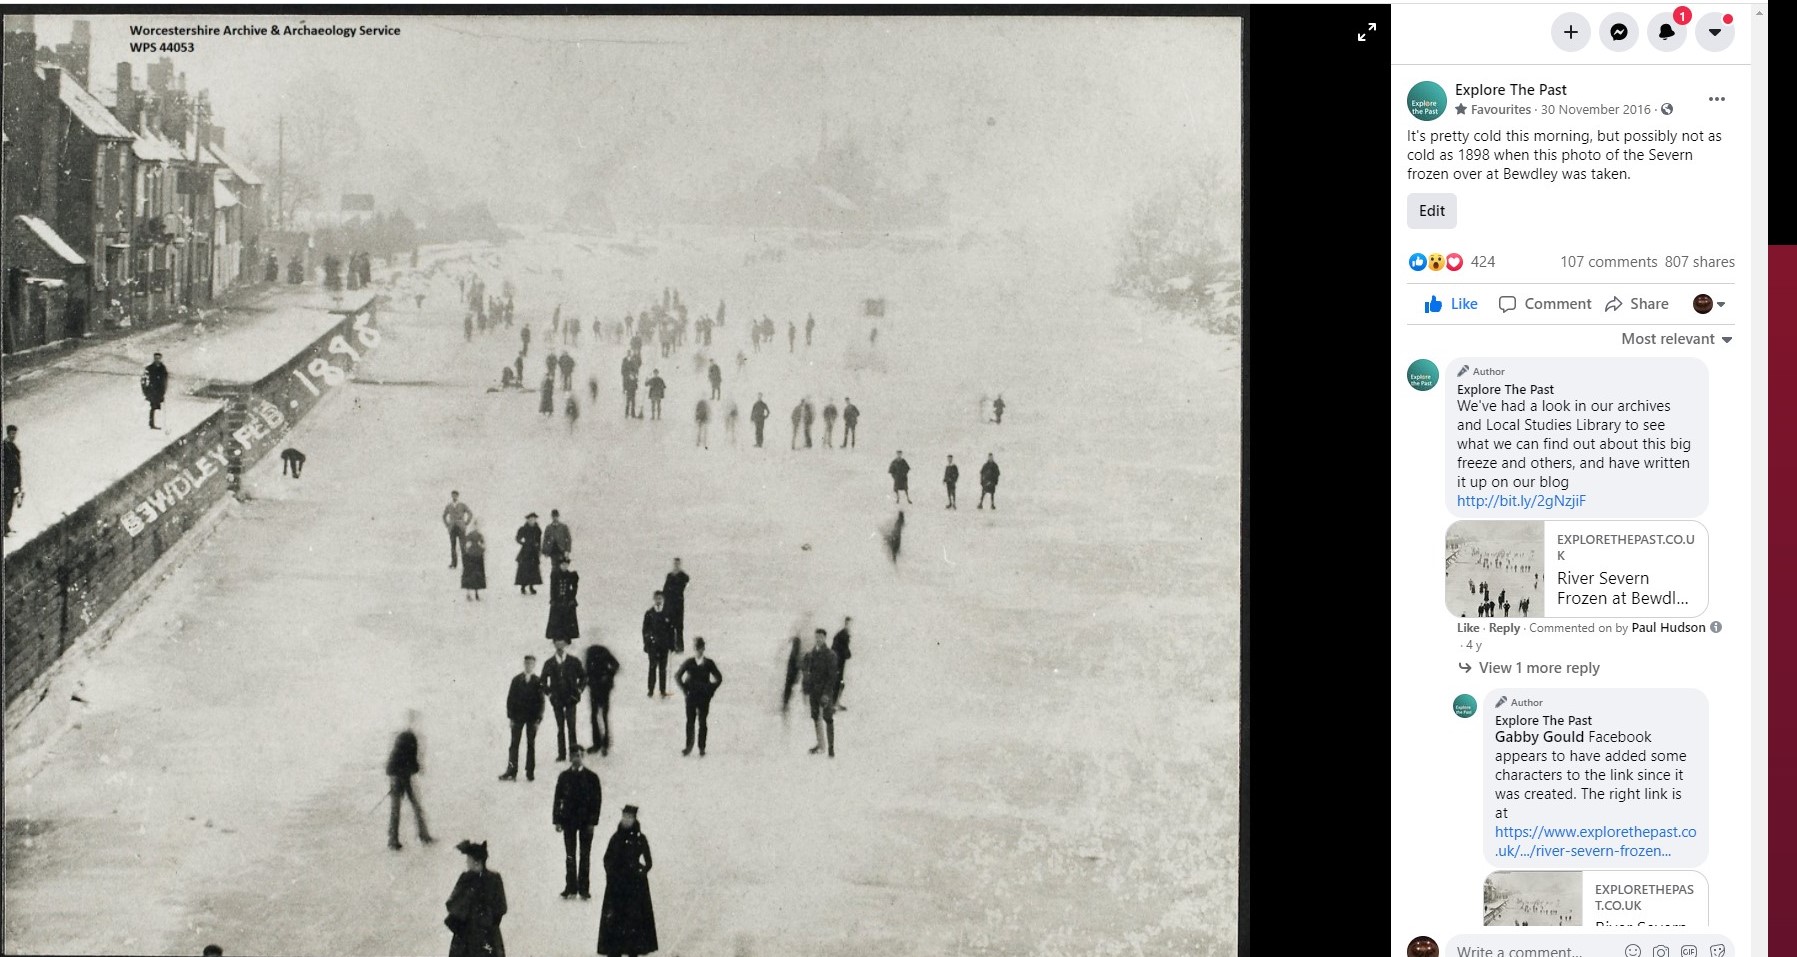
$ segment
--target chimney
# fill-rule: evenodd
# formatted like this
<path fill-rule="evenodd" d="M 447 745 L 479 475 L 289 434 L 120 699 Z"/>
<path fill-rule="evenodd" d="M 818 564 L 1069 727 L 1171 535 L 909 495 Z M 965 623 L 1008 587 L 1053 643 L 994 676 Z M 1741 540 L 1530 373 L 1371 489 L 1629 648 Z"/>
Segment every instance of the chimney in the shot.
<path fill-rule="evenodd" d="M 114 112 L 121 122 L 135 131 L 142 129 L 138 114 L 138 108 L 133 81 L 133 67 L 129 61 L 120 61 L 116 68 L 116 103 Z"/>
<path fill-rule="evenodd" d="M 167 92 L 173 71 L 172 59 L 163 56 L 157 63 L 146 64 L 146 78 L 148 87 L 153 93 L 162 94 Z"/>
<path fill-rule="evenodd" d="M 34 15 L 30 14 L 7 14 L 4 19 L 6 33 L 35 34 Z"/>

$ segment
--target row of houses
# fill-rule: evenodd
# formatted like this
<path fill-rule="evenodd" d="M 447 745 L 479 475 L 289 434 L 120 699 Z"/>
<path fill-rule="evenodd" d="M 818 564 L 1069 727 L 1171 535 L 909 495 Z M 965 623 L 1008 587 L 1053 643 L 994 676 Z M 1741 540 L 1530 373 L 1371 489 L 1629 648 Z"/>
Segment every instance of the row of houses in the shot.
<path fill-rule="evenodd" d="M 4 352 L 11 353 L 112 328 L 165 321 L 181 311 L 200 308 L 234 285 L 263 280 L 266 256 L 292 242 L 266 228 L 263 179 L 228 151 L 224 128 L 214 122 L 205 90 L 191 95 L 168 59 L 147 66 L 142 87 L 130 63 L 119 62 L 110 105 L 90 89 L 88 24 L 77 20 L 71 43 L 40 49 L 31 16 L 5 16 L 4 74 L 0 78 L 0 204 L 0 222 L 4 222 Z"/>

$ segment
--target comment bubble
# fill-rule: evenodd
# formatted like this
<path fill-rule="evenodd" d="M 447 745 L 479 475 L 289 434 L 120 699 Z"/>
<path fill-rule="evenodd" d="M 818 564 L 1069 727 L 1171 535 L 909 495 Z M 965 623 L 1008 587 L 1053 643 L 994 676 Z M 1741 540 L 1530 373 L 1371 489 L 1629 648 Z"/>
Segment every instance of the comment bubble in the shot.
<path fill-rule="evenodd" d="M 1481 894 L 1483 921 L 1486 926 L 1611 927 L 1705 927 L 1709 925 L 1709 889 L 1707 878 L 1697 871 L 1591 871 L 1494 871 L 1485 878 Z"/>
<path fill-rule="evenodd" d="M 1708 856 L 1708 703 L 1696 689 L 1572 689 L 1506 688 L 1488 692 L 1485 702 L 1485 848 L 1487 859 L 1497 868 L 1694 868 Z M 1572 660 L 1564 663 L 1482 662 L 1482 668 L 1498 673 L 1563 674 L 1589 663 Z"/>
<path fill-rule="evenodd" d="M 1445 537 L 1446 607 L 1453 617 L 1499 621 L 1533 618 L 1692 618 L 1706 613 L 1709 605 L 1709 542 L 1707 528 L 1693 521 L 1598 521 L 1594 522 L 1462 521 L 1451 524 Z M 1705 630 L 1701 624 L 1671 628 L 1649 620 L 1630 624 L 1630 633 Z"/>
<path fill-rule="evenodd" d="M 1455 957 L 1733 957 L 1740 953 L 1732 941 L 1722 935 L 1679 933 L 1628 933 L 1576 936 L 1545 931 L 1520 937 L 1513 934 L 1486 933 L 1455 936 L 1441 953 Z"/>
<path fill-rule="evenodd" d="M 1586 518 L 1690 517 L 1706 509 L 1708 490 L 1708 367 L 1692 357 L 1667 358 L 1593 358 L 1457 359 L 1473 368 L 1446 390 L 1446 457 L 1448 506 L 1460 516 L 1495 518 L 1556 516 Z"/>

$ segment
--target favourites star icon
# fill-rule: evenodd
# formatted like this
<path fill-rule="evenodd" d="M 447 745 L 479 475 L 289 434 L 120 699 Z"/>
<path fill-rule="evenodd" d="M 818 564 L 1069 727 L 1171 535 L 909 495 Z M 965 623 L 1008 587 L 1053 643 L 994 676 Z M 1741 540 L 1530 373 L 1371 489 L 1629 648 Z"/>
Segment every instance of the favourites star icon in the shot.
<path fill-rule="evenodd" d="M 1456 105 L 1456 113 L 1462 115 L 1466 114 L 1466 107 L 1464 103 Z"/>

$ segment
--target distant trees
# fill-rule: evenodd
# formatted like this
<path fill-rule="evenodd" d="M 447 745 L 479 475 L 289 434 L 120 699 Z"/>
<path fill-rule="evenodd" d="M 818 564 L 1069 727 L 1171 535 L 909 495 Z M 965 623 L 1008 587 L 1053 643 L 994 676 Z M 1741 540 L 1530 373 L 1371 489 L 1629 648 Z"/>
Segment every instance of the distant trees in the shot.
<path fill-rule="evenodd" d="M 1146 301 L 1156 308 L 1184 316 L 1213 332 L 1238 335 L 1241 329 L 1240 290 L 1241 238 L 1241 194 L 1239 176 L 1231 175 L 1223 162 L 1213 157 L 1200 158 L 1132 205 L 1122 224 L 1114 292 Z"/>

